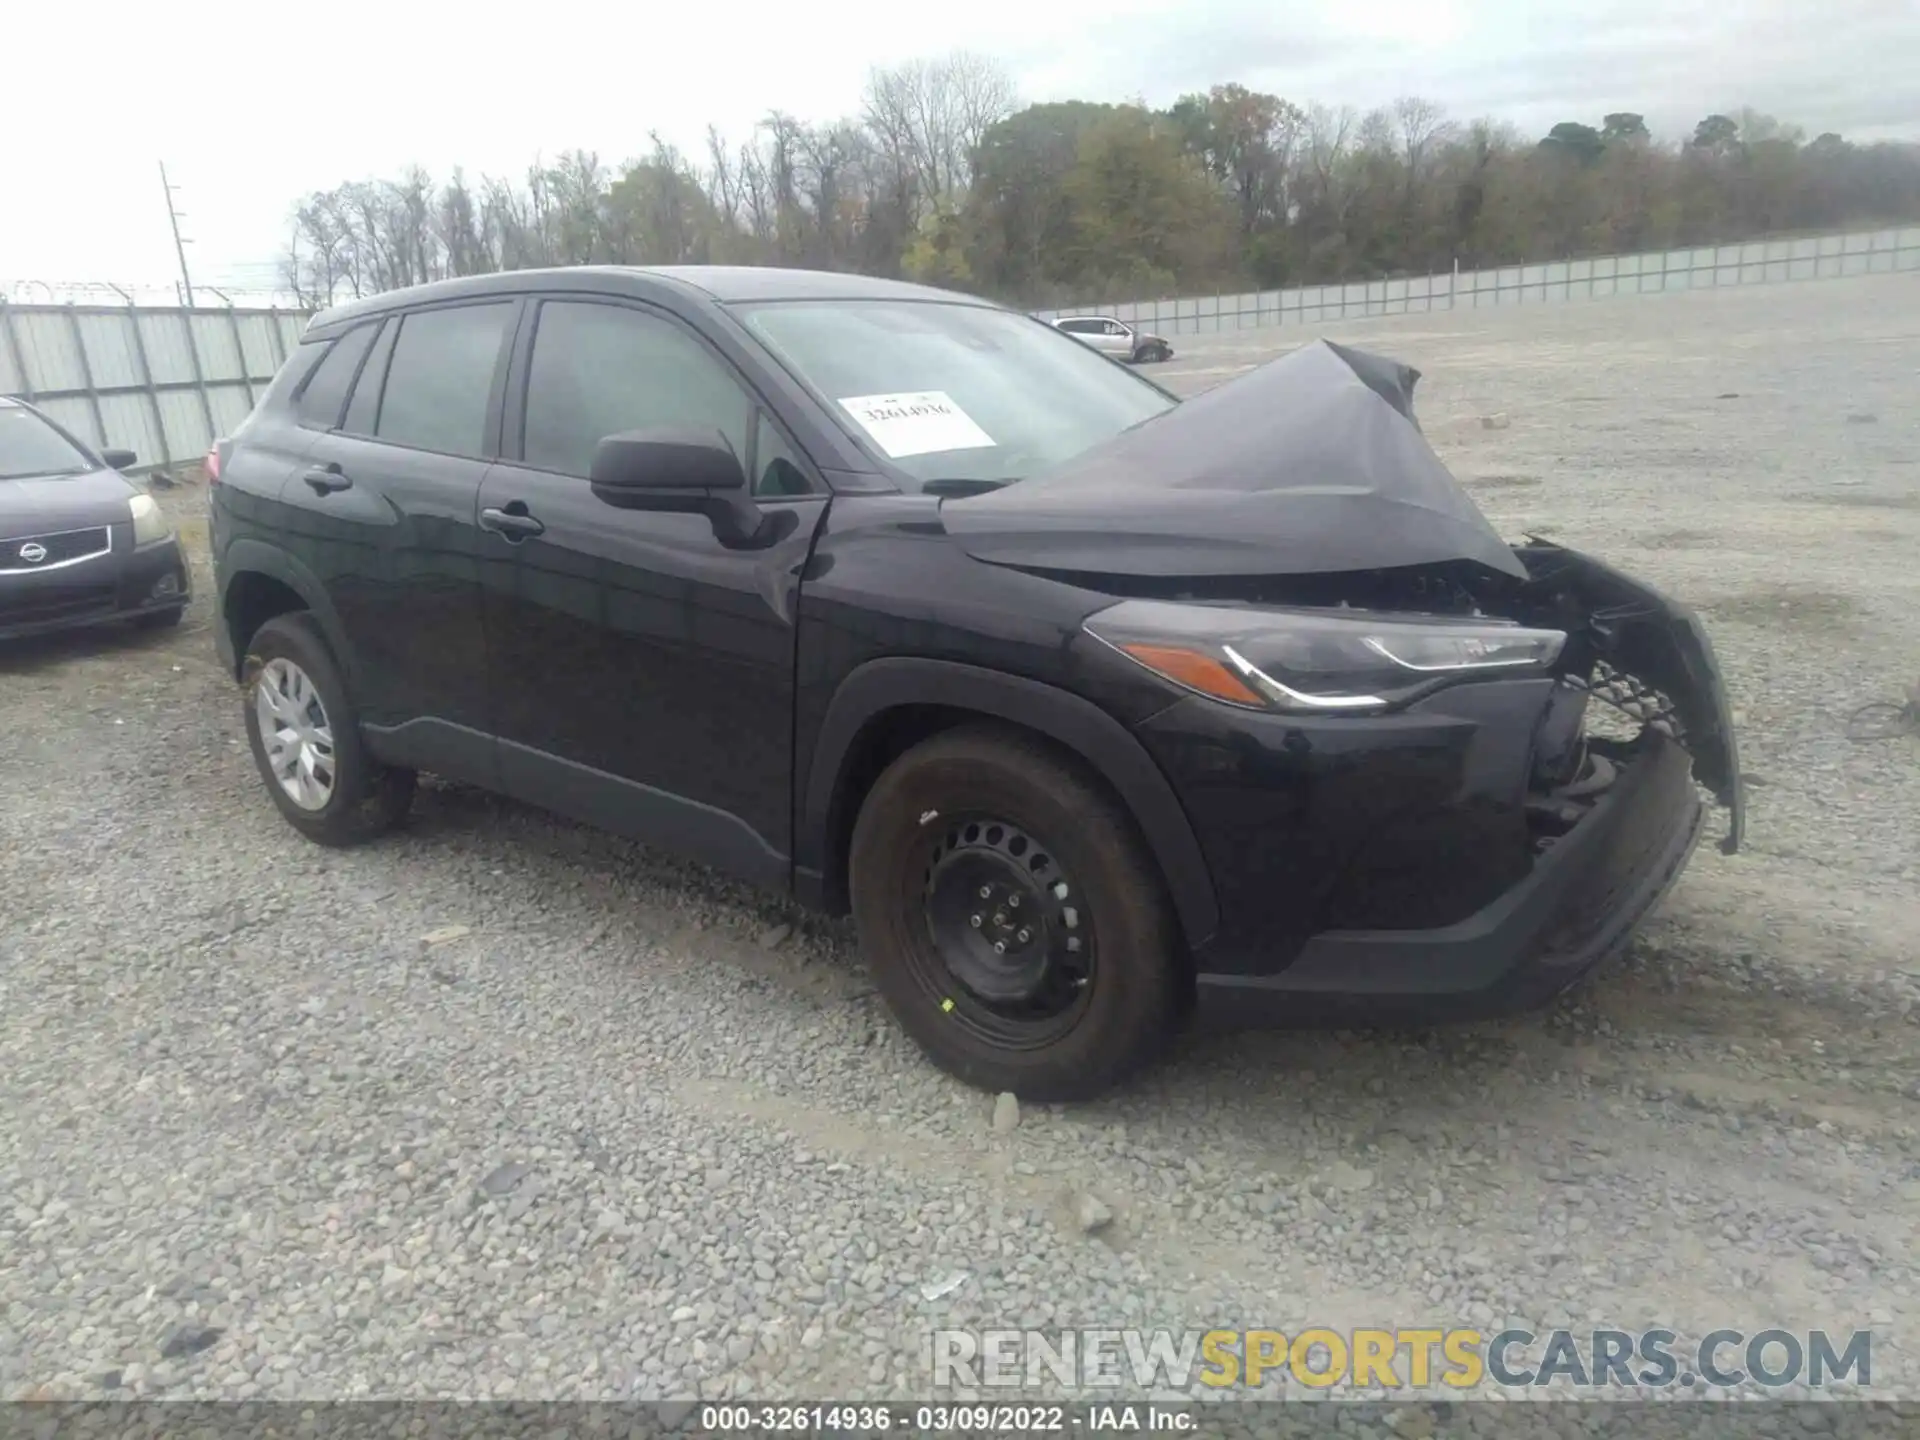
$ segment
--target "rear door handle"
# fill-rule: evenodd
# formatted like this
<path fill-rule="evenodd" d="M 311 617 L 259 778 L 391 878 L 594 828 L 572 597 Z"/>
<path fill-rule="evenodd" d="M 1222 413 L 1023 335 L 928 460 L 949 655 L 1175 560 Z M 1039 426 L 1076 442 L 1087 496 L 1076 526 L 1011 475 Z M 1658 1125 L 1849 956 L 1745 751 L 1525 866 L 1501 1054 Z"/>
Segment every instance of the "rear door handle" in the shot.
<path fill-rule="evenodd" d="M 352 480 L 342 472 L 337 464 L 331 464 L 323 468 L 307 471 L 302 477 L 307 486 L 319 496 L 351 488 Z"/>
<path fill-rule="evenodd" d="M 526 512 L 520 502 L 512 502 L 520 507 L 517 512 L 511 509 L 487 508 L 480 511 L 479 522 L 480 528 L 498 534 L 511 541 L 517 541 L 542 534 L 545 528 L 544 524 Z"/>

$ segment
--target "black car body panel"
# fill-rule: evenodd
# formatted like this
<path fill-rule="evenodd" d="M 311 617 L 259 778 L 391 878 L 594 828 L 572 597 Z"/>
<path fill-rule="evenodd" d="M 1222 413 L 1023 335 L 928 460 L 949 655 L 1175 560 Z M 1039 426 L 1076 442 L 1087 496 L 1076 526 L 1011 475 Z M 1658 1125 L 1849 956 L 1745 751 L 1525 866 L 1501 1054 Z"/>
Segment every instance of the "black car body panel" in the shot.
<path fill-rule="evenodd" d="M 1654 736 L 1646 755 L 1561 844 L 1547 853 L 1512 887 L 1453 924 L 1413 930 L 1373 929 L 1329 930 L 1310 937 L 1278 969 L 1203 969 L 1198 980 L 1200 1010 L 1218 1023 L 1415 1023 L 1503 1014 L 1538 1006 L 1571 986 L 1611 955 L 1678 878 L 1702 831 L 1703 810 L 1689 778 L 1687 755 L 1665 736 Z"/>
<path fill-rule="evenodd" d="M 990 562 L 1058 571 L 1170 577 L 1337 573 L 1467 560 L 1520 579 L 1527 573 L 1432 450 L 1411 417 L 1411 392 L 1418 373 L 1366 356 L 1357 371 L 1353 354 L 1320 341 L 1221 384 L 1059 467 L 1014 485 L 951 503 L 944 522 L 971 556 Z"/>
<path fill-rule="evenodd" d="M 1551 995 L 1612 949 L 1679 873 L 1702 827 L 1692 769 L 1742 825 L 1731 717 L 1710 645 L 1690 612 L 1596 560 L 1553 545 L 1504 543 L 1429 447 L 1412 414 L 1416 372 L 1395 362 L 1318 343 L 1208 392 L 1022 482 L 959 499 L 918 492 L 762 346 L 729 306 L 813 296 L 985 303 L 862 277 L 682 266 L 652 272 L 596 268 L 476 277 L 360 301 L 316 318 L 285 381 L 234 437 L 212 500 L 223 659 L 238 674 L 248 627 L 275 607 L 310 609 L 341 659 L 379 760 L 450 774 L 714 864 L 832 911 L 847 906 L 847 844 L 866 787 L 901 748 L 958 720 L 992 719 L 1044 737 L 1119 797 L 1157 865 L 1202 1002 L 1234 1012 L 1363 1013 L 1370 999 L 1463 1013 Z M 758 529 L 732 536 L 702 513 L 615 506 L 597 486 L 534 453 L 531 357 L 550 305 L 613 307 L 720 366 L 793 462 L 793 493 L 754 493 Z M 1552 672 L 1437 679 L 1413 698 L 1372 714 L 1280 714 L 1180 689 L 1087 631 L 1090 619 L 1133 595 L 1220 605 L 1341 606 L 1552 625 L 1570 638 Z M 376 435 L 394 383 L 395 327 L 445 307 L 490 302 L 517 306 L 489 362 L 484 420 L 464 454 L 441 453 Z M 1647 723 L 1638 741 L 1587 742 L 1585 706 L 1619 701 Z M 314 416 L 298 409 L 330 346 L 352 344 L 353 374 Z M 764 456 L 753 438 L 739 457 L 757 486 Z"/>
<path fill-rule="evenodd" d="M 16 413 L 11 423 L 36 423 L 59 437 L 75 456 L 75 472 L 50 475 L 0 476 L 0 640 L 180 611 L 191 599 L 191 578 L 176 537 L 172 533 L 137 544 L 130 504 L 141 491 L 84 442 L 25 402 L 0 397 L 0 406 Z"/>
<path fill-rule="evenodd" d="M 0 495 L 0 530 L 7 536 L 64 532 L 127 520 L 127 505 L 135 489 L 122 474 L 104 467 L 89 473 L 71 476 L 6 480 Z"/>

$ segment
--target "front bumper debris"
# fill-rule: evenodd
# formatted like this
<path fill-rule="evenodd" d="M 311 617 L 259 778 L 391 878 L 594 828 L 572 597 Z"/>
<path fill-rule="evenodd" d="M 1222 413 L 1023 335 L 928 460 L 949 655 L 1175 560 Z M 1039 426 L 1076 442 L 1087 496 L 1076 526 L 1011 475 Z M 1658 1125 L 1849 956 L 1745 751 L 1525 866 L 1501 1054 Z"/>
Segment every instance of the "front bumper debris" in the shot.
<path fill-rule="evenodd" d="M 1232 1023 L 1320 1023 L 1339 1018 L 1363 1018 L 1370 1023 L 1471 1018 L 1534 1008 L 1572 985 L 1624 945 L 1637 925 L 1680 876 L 1703 828 L 1704 808 L 1695 789 L 1688 755 L 1674 740 L 1648 731 L 1639 755 L 1586 817 L 1537 861 L 1526 879 L 1456 924 L 1425 930 L 1325 931 L 1308 939 L 1290 965 L 1274 974 L 1199 974 L 1198 993 L 1201 1016 Z"/>

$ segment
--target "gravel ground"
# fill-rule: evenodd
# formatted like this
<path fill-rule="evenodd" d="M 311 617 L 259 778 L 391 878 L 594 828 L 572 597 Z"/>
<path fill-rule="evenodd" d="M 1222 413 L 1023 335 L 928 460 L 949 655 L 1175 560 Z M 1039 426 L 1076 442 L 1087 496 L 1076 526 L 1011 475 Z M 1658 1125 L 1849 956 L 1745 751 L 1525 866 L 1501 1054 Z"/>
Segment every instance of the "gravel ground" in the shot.
<path fill-rule="evenodd" d="M 1749 851 L 1727 859 L 1708 846 L 1623 960 L 1546 1015 L 1435 1032 L 1188 1036 L 1171 1062 L 1102 1103 L 1009 1115 L 930 1069 L 875 1003 L 846 932 L 686 865 L 463 788 L 425 786 L 411 830 L 363 851 L 332 854 L 301 842 L 269 806 L 246 754 L 237 698 L 214 664 L 205 586 L 179 633 L 74 637 L 0 651 L 0 1395 L 266 1397 L 924 1396 L 935 1327 L 1554 1325 L 1874 1329 L 1873 1393 L 1920 1396 L 1916 1215 L 1920 1217 L 1920 741 L 1846 739 L 1850 708 L 1897 695 L 1920 674 L 1920 284 L 1889 278 L 1354 323 L 1332 333 L 1420 364 L 1428 431 L 1499 524 L 1595 547 L 1702 607 L 1728 670 L 1753 787 Z M 1297 330 L 1189 339 L 1159 377 L 1192 391 L 1298 341 Z M 200 540 L 198 487 L 165 497 Z M 1090 1234 L 1080 1221 L 1087 1195 L 1114 1215 Z"/>

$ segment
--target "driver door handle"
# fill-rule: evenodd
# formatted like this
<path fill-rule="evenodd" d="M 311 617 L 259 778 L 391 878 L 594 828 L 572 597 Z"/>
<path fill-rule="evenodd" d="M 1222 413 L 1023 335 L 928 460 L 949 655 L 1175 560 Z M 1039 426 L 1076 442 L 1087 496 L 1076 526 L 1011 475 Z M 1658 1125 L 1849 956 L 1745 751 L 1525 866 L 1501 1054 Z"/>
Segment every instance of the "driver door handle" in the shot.
<path fill-rule="evenodd" d="M 500 535 L 510 541 L 517 541 L 542 534 L 545 528 L 544 524 L 524 510 L 524 506 L 520 506 L 517 512 L 511 509 L 489 508 L 481 510 L 479 517 L 480 528 Z"/>

